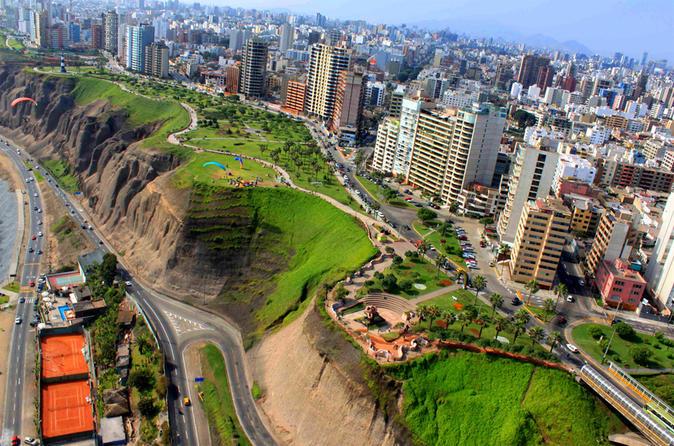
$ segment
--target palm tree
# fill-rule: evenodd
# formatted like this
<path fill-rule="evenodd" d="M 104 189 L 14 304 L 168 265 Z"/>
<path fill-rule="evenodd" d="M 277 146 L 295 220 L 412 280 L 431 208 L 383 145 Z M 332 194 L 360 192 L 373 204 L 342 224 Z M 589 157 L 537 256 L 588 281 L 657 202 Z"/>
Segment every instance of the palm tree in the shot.
<path fill-rule="evenodd" d="M 530 319 L 529 313 L 525 310 L 521 308 L 513 317 L 513 325 L 515 328 L 513 343 L 515 342 L 517 338 L 525 328 Z"/>
<path fill-rule="evenodd" d="M 450 311 L 443 311 L 441 315 L 442 320 L 444 320 L 447 326 L 448 329 L 450 325 L 452 325 L 456 320 L 456 316 Z"/>
<path fill-rule="evenodd" d="M 429 305 L 427 308 L 427 314 L 429 318 L 429 330 L 432 329 L 433 325 L 432 325 L 434 320 L 440 316 L 441 312 L 440 308 L 436 305 Z"/>
<path fill-rule="evenodd" d="M 559 303 L 560 298 L 567 295 L 568 293 L 568 289 L 565 284 L 561 283 L 559 283 L 556 287 L 555 285 L 554 291 L 557 297 L 554 308 L 556 312 L 556 310 Z"/>
<path fill-rule="evenodd" d="M 479 318 L 477 322 L 480 326 L 479 332 L 478 334 L 478 338 L 482 338 L 481 337 L 483 330 L 487 324 L 487 321 L 484 319 L 486 318 Z"/>
<path fill-rule="evenodd" d="M 540 290 L 538 282 L 534 279 L 533 279 L 529 281 L 524 285 L 524 286 L 527 291 L 529 291 L 529 297 L 527 300 L 527 305 L 529 305 L 530 298 Z"/>
<path fill-rule="evenodd" d="M 418 253 L 422 255 L 428 250 L 428 244 L 424 241 L 422 240 L 417 248 Z"/>
<path fill-rule="evenodd" d="M 439 255 L 438 255 L 435 261 L 436 266 L 437 268 L 436 275 L 436 279 L 439 278 L 440 270 L 444 265 L 447 260 L 447 256 L 441 254 Z"/>
<path fill-rule="evenodd" d="M 497 338 L 500 333 L 508 328 L 509 324 L 508 320 L 502 317 L 498 316 L 495 320 L 494 325 L 494 327 L 496 331 L 495 335 L 495 339 Z"/>
<path fill-rule="evenodd" d="M 554 313 L 556 309 L 556 304 L 554 300 L 552 299 L 546 299 L 543 304 L 543 308 L 545 313 L 550 314 L 550 313 Z"/>
<path fill-rule="evenodd" d="M 428 316 L 428 306 L 424 304 L 421 304 L 417 306 L 416 311 L 418 316 L 420 320 L 425 320 Z"/>
<path fill-rule="evenodd" d="M 563 339 L 562 335 L 558 332 L 557 331 L 553 331 L 547 336 L 547 340 L 550 345 L 550 352 L 552 352 L 555 346 L 560 343 Z"/>
<path fill-rule="evenodd" d="M 543 340 L 545 336 L 545 332 L 542 327 L 537 326 L 535 326 L 530 329 L 529 329 L 528 333 L 532 342 L 532 347 L 536 342 L 540 342 Z"/>
<path fill-rule="evenodd" d="M 461 327 L 460 331 L 462 334 L 465 327 L 472 319 L 471 315 L 467 312 L 463 311 L 458 314 L 458 319 L 461 323 Z"/>
<path fill-rule="evenodd" d="M 493 318 L 495 314 L 496 309 L 501 307 L 504 301 L 503 297 L 499 294 L 497 293 L 492 293 L 489 298 L 489 300 L 492 305 L 492 312 L 491 317 Z"/>
<path fill-rule="evenodd" d="M 479 292 L 486 288 L 487 282 L 485 277 L 481 275 L 478 275 L 473 278 L 472 283 L 476 291 L 474 304 L 477 304 L 477 301 Z"/>

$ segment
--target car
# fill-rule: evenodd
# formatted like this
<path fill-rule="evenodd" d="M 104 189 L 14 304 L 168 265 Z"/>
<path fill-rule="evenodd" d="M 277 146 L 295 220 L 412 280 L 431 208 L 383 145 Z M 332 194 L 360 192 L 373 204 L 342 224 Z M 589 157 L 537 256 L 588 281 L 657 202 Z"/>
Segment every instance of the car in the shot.
<path fill-rule="evenodd" d="M 43 253 L 44 252 L 40 249 L 39 249 L 36 254 L 38 255 L 42 255 Z"/>
<path fill-rule="evenodd" d="M 404 197 L 405 202 L 406 201 L 410 201 L 414 199 L 413 198 L 409 196 L 408 197 Z"/>
<path fill-rule="evenodd" d="M 24 443 L 29 445 L 34 446 L 38 444 L 37 440 L 31 437 L 25 437 L 24 439 Z"/>
<path fill-rule="evenodd" d="M 15 324 L 18 325 L 22 323 L 22 319 L 21 317 L 17 317 L 16 319 L 15 317 Z"/>
<path fill-rule="evenodd" d="M 125 281 L 125 284 L 127 287 L 132 286 L 132 282 L 130 281 Z"/>
<path fill-rule="evenodd" d="M 35 236 L 34 234 L 31 239 L 31 240 L 35 241 L 37 238 L 36 234 Z"/>
<path fill-rule="evenodd" d="M 103 241 L 99 240 L 98 244 L 99 242 L 99 245 L 103 246 L 101 245 L 103 245 Z"/>
<path fill-rule="evenodd" d="M 558 325 L 562 326 L 566 324 L 567 322 L 567 320 L 565 316 L 563 315 L 559 315 L 554 319 L 556 320 L 554 322 Z"/>
<path fill-rule="evenodd" d="M 566 343 L 566 348 L 573 353 L 578 353 L 579 351 L 577 347 L 575 345 L 568 343 L 567 345 Z"/>
<path fill-rule="evenodd" d="M 477 264 L 469 263 L 468 266 L 469 269 L 479 269 L 478 265 Z"/>
<path fill-rule="evenodd" d="M 518 297 L 514 297 L 511 301 L 511 304 L 515 306 L 518 306 L 522 304 L 522 302 Z"/>
<path fill-rule="evenodd" d="M 34 206 L 33 210 L 36 211 L 38 211 L 38 207 L 36 206 Z"/>
<path fill-rule="evenodd" d="M 191 405 L 191 401 L 189 397 L 185 396 L 183 399 L 183 403 L 186 407 Z"/>
<path fill-rule="evenodd" d="M 34 251 L 34 248 L 33 247 L 29 247 L 29 248 L 28 252 L 31 253 L 35 252 Z"/>
<path fill-rule="evenodd" d="M 39 194 L 35 193 L 32 195 L 36 198 L 39 196 L 37 195 Z"/>
<path fill-rule="evenodd" d="M 19 303 L 23 304 L 24 302 L 25 304 L 25 297 L 20 297 L 19 299 Z"/>
<path fill-rule="evenodd" d="M 570 303 L 574 302 L 574 297 L 572 295 L 568 295 L 566 299 L 567 302 L 572 302 Z"/>
<path fill-rule="evenodd" d="M 43 213 L 42 212 L 41 208 L 38 208 L 37 212 L 39 213 Z"/>
<path fill-rule="evenodd" d="M 581 279 L 579 279 L 578 282 L 579 286 L 583 287 L 585 286 L 585 282 Z"/>
<path fill-rule="evenodd" d="M 38 225 L 40 226 L 44 223 L 41 221 L 42 220 L 38 221 Z"/>
<path fill-rule="evenodd" d="M 29 285 L 30 287 L 34 287 L 35 285 L 35 281 L 31 280 L 29 283 Z"/>
<path fill-rule="evenodd" d="M 486 246 L 486 242 L 483 240 L 480 241 L 480 246 L 481 248 L 485 248 Z"/>
<path fill-rule="evenodd" d="M 41 232 L 38 232 L 38 236 L 41 237 L 43 237 L 43 232 L 39 231 Z"/>
<path fill-rule="evenodd" d="M 12 437 L 11 444 L 12 446 L 16 446 L 20 445 L 20 438 L 16 435 Z"/>

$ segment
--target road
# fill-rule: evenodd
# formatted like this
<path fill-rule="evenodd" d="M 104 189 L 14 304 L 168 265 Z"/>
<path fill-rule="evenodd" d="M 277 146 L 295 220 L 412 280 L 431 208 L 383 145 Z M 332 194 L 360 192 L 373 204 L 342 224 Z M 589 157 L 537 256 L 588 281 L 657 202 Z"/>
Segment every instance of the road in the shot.
<path fill-rule="evenodd" d="M 16 302 L 16 318 L 21 318 L 21 323 L 15 324 L 12 329 L 7 371 L 2 436 L 2 444 L 8 444 L 12 435 L 21 435 L 29 430 L 33 432 L 32 421 L 32 401 L 24 403 L 25 393 L 30 390 L 29 386 L 23 386 L 27 382 L 31 385 L 34 379 L 31 365 L 33 361 L 32 355 L 27 356 L 27 351 L 32 352 L 35 339 L 35 329 L 29 325 L 34 313 L 32 302 L 34 298 L 34 291 L 29 283 L 38 281 L 40 254 L 43 248 L 43 238 L 37 235 L 41 229 L 41 221 L 42 203 L 39 189 L 36 184 L 33 172 L 28 170 L 21 157 L 16 151 L 0 143 L 0 147 L 15 163 L 23 179 L 31 179 L 25 185 L 25 202 L 24 207 L 25 221 L 29 229 L 27 233 L 27 241 L 23 247 L 23 266 L 21 271 L 19 299 L 25 299 L 25 303 Z M 24 410 L 30 410 L 29 417 L 24 418 Z M 31 240 L 34 235 L 36 240 Z"/>
<path fill-rule="evenodd" d="M 246 434 L 254 445 L 272 445 L 276 442 L 260 417 L 251 393 L 246 366 L 246 360 L 240 333 L 235 326 L 215 315 L 180 302 L 155 292 L 145 284 L 135 278 L 121 266 L 120 275 L 131 283 L 127 291 L 140 308 L 157 335 L 161 350 L 164 354 L 169 388 L 167 395 L 169 418 L 174 445 L 196 445 L 197 429 L 207 429 L 203 422 L 198 423 L 190 409 L 182 407 L 182 396 L 192 395 L 192 386 L 187 382 L 186 365 L 182 359 L 184 349 L 195 340 L 212 341 L 222 350 L 226 363 L 232 396 L 239 419 Z M 79 204 L 73 197 L 65 193 L 44 170 L 45 185 L 52 188 L 56 195 L 70 210 L 70 215 L 79 225 L 87 227 L 93 224 Z M 86 230 L 87 235 L 98 248 L 107 252 L 114 252 L 98 230 Z M 13 148 L 1 143 L 0 148 L 10 154 L 22 173 L 27 177 L 21 158 Z M 8 378 L 8 390 L 17 388 L 19 393 L 26 380 L 17 380 L 22 372 L 18 371 Z M 38 276 L 37 264 L 27 262 L 23 278 L 26 283 Z M 176 320 L 188 321 L 192 328 L 182 330 L 176 326 Z M 15 326 L 15 331 L 26 335 L 25 324 Z M 31 317 L 32 306 L 24 305 L 27 317 Z M 37 222 L 31 221 L 31 232 L 37 231 Z M 16 345 L 25 345 L 27 341 L 12 343 L 12 352 Z M 16 404 L 13 394 L 7 398 L 10 404 Z M 35 263 L 38 257 L 29 255 L 28 260 Z M 23 358 L 24 348 L 19 348 L 17 354 Z M 33 197 L 34 192 L 31 188 L 30 197 L 36 201 L 39 197 Z M 15 410 L 7 413 L 10 417 L 20 411 Z M 20 433 L 16 426 L 12 431 L 12 435 Z M 14 354 L 10 352 L 10 360 L 16 360 Z M 14 427 L 19 420 L 8 424 Z M 38 205 L 31 203 L 31 208 Z M 36 184 L 30 183 L 34 189 Z"/>

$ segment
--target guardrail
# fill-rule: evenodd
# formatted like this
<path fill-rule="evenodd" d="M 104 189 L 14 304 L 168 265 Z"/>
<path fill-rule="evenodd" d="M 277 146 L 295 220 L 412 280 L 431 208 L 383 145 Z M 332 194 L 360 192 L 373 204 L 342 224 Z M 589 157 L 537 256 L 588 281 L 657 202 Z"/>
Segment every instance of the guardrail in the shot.
<path fill-rule="evenodd" d="M 584 365 L 580 371 L 580 378 L 594 390 L 607 402 L 617 410 L 624 416 L 650 441 L 659 446 L 674 446 L 674 435 L 655 421 L 638 405 L 613 384 L 605 378 L 596 370 L 591 365 Z"/>

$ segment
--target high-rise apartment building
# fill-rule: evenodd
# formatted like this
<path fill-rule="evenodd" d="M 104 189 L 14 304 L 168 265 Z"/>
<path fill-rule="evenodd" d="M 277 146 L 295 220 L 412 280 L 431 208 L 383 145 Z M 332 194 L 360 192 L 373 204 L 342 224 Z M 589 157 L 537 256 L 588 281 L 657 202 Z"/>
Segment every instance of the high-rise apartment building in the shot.
<path fill-rule="evenodd" d="M 665 207 L 662 217 L 662 221 L 657 233 L 656 243 L 648 262 L 645 278 L 657 301 L 663 306 L 672 309 L 674 305 L 674 250 L 671 249 L 674 244 L 674 194 L 670 194 Z"/>
<path fill-rule="evenodd" d="M 154 77 L 167 78 L 169 73 L 169 66 L 168 62 L 169 48 L 162 42 L 155 42 L 145 47 L 145 62 L 144 73 Z"/>
<path fill-rule="evenodd" d="M 284 110 L 294 114 L 299 114 L 303 113 L 305 104 L 306 94 L 306 82 L 298 80 L 288 80 L 285 95 Z"/>
<path fill-rule="evenodd" d="M 393 161 L 393 168 L 391 173 L 396 176 L 407 177 L 411 161 L 414 139 L 418 121 L 422 106 L 422 101 L 418 99 L 403 98 L 401 102 L 400 113 L 400 129 L 396 148 Z"/>
<path fill-rule="evenodd" d="M 240 70 L 239 65 L 234 64 L 229 66 L 225 69 L 226 80 L 225 81 L 225 91 L 231 94 L 238 94 L 239 90 Z"/>
<path fill-rule="evenodd" d="M 357 139 L 360 133 L 361 127 L 365 93 L 365 78 L 362 72 L 345 71 L 340 72 L 333 116 L 330 121 L 330 127 L 333 132 L 342 132 L 348 128 L 349 133 L 354 132 Z"/>
<path fill-rule="evenodd" d="M 349 69 L 350 59 L 346 49 L 341 47 L 335 47 L 323 44 L 317 44 L 311 47 L 311 51 L 308 74 L 305 110 L 308 114 L 315 115 L 325 120 L 332 119 L 337 97 L 340 73 Z"/>
<path fill-rule="evenodd" d="M 457 200 L 463 189 L 474 183 L 490 185 L 493 178 L 505 121 L 505 110 L 489 104 L 480 104 L 469 110 L 455 109 L 447 109 L 441 112 L 435 111 L 422 111 L 417 124 L 407 181 L 417 187 L 432 195 L 438 195 L 444 204 L 449 205 Z"/>
<path fill-rule="evenodd" d="M 511 255 L 511 279 L 516 282 L 525 283 L 535 279 L 543 290 L 552 288 L 562 251 L 565 245 L 571 219 L 570 213 L 561 200 L 551 197 L 544 199 L 537 199 L 528 202 L 525 206 L 518 224 L 515 240 Z"/>
<path fill-rule="evenodd" d="M 136 72 L 145 72 L 145 47 L 154 42 L 154 28 L 148 24 L 142 24 L 140 25 L 127 27 L 126 58 L 126 68 Z"/>
<path fill-rule="evenodd" d="M 550 195 L 550 189 L 552 185 L 559 158 L 559 153 L 525 145 L 518 145 L 515 162 L 509 181 L 508 194 L 505 206 L 500 215 L 497 228 L 502 243 L 513 243 L 515 239 L 520 217 L 527 202 L 538 199 L 543 199 Z"/>
<path fill-rule="evenodd" d="M 523 88 L 526 89 L 532 85 L 537 84 L 540 71 L 549 65 L 550 61 L 547 57 L 543 57 L 529 54 L 522 56 L 520 63 L 517 79 L 518 83 L 522 84 Z"/>
<path fill-rule="evenodd" d="M 104 49 L 115 55 L 118 53 L 118 39 L 119 19 L 118 14 L 114 11 L 109 11 L 102 15 L 103 31 Z"/>
<path fill-rule="evenodd" d="M 602 261 L 612 262 L 619 258 L 627 259 L 635 245 L 637 232 L 635 229 L 636 213 L 627 207 L 617 203 L 613 203 L 611 207 L 607 209 L 601 217 L 599 223 L 591 249 L 586 258 L 587 272 L 594 277 L 598 267 Z"/>
<path fill-rule="evenodd" d="M 397 147 L 400 130 L 400 123 L 399 119 L 392 117 L 388 117 L 381 121 L 377 130 L 377 135 L 373 155 L 371 167 L 375 170 L 387 174 L 393 172 L 394 161 Z"/>
<path fill-rule="evenodd" d="M 266 67 L 267 63 L 268 49 L 266 42 L 254 37 L 246 41 L 243 50 L 243 55 L 240 78 L 239 92 L 248 97 L 258 98 L 265 96 Z"/>
<path fill-rule="evenodd" d="M 283 52 L 286 51 L 292 47 L 294 40 L 294 26 L 288 23 L 284 23 L 280 28 L 279 33 L 279 50 Z"/>
<path fill-rule="evenodd" d="M 400 117 L 402 106 L 402 102 L 405 94 L 405 90 L 403 86 L 398 85 L 395 90 L 391 93 L 389 107 L 389 115 L 396 118 Z"/>
<path fill-rule="evenodd" d="M 95 49 L 104 49 L 104 39 L 103 28 L 102 24 L 98 23 L 92 23 L 90 28 L 91 32 L 91 47 Z"/>

